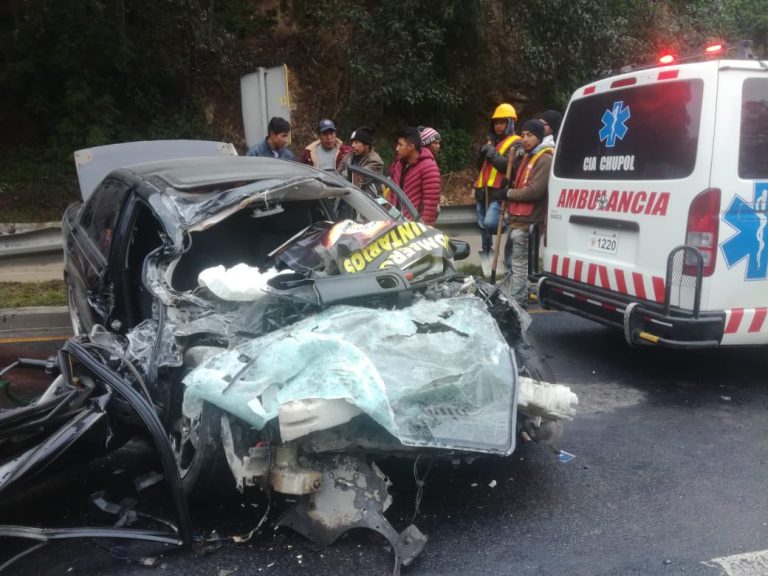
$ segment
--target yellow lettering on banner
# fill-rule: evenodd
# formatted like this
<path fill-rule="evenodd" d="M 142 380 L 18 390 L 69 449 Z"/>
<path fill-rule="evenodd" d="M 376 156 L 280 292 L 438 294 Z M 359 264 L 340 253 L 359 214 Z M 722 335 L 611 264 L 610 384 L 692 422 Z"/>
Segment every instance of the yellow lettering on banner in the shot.
<path fill-rule="evenodd" d="M 382 251 L 380 245 L 379 247 L 379 242 L 376 242 L 369 247 L 369 252 L 372 259 L 374 259 L 381 255 Z"/>
<path fill-rule="evenodd" d="M 365 267 L 366 263 L 364 257 L 358 252 L 354 252 L 350 257 L 354 266 L 355 270 L 362 271 Z"/>
<path fill-rule="evenodd" d="M 411 225 L 407 224 L 402 225 L 398 226 L 398 231 L 403 242 L 403 243 L 414 240 L 415 236 L 415 231 L 411 229 Z"/>
<path fill-rule="evenodd" d="M 355 269 L 350 259 L 348 258 L 344 260 L 343 265 L 345 270 L 350 273 L 354 273 Z"/>
<path fill-rule="evenodd" d="M 394 248 L 398 248 L 402 246 L 403 244 L 395 230 L 394 230 L 389 233 L 392 241 L 392 247 Z"/>
<path fill-rule="evenodd" d="M 361 252 L 367 263 L 370 263 L 373 259 L 370 254 L 370 246 L 366 247 L 362 247 Z"/>
<path fill-rule="evenodd" d="M 392 249 L 388 235 L 387 233 L 380 238 L 377 242 L 382 248 L 383 250 L 387 251 L 391 251 Z"/>

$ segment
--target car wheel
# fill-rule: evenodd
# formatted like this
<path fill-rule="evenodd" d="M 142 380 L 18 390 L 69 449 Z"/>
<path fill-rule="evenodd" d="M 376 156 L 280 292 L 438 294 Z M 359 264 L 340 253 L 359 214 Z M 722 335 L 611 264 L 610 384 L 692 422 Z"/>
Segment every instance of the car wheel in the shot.
<path fill-rule="evenodd" d="M 220 435 L 222 411 L 210 403 L 203 402 L 201 412 L 192 418 L 182 415 L 175 421 L 171 435 L 171 441 L 184 491 L 188 499 L 196 501 L 205 501 L 233 493 L 235 486 L 234 479 L 228 467 Z"/>

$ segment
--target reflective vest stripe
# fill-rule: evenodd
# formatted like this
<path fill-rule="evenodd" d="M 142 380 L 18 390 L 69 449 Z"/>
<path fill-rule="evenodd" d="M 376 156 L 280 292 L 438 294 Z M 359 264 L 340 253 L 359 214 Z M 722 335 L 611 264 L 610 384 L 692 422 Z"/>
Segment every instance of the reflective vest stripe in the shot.
<path fill-rule="evenodd" d="M 486 159 L 483 163 L 481 170 L 475 183 L 475 188 L 482 188 L 485 186 L 493 188 L 500 187 L 502 180 L 502 176 L 493 165 L 493 164 Z M 503 156 L 515 142 L 520 140 L 519 136 L 513 134 L 500 141 L 495 147 L 497 152 Z"/>
<path fill-rule="evenodd" d="M 527 185 L 530 178 L 530 175 L 535 164 L 543 154 L 553 154 L 553 148 L 549 147 L 545 147 L 535 154 L 526 164 L 522 173 L 518 173 L 515 183 L 515 188 L 519 189 L 523 188 Z"/>
<path fill-rule="evenodd" d="M 547 147 L 538 151 L 535 155 L 530 158 L 526 164 L 521 164 L 518 170 L 515 181 L 515 189 L 520 189 L 525 187 L 528 183 L 533 167 L 543 154 L 553 154 L 553 148 Z M 514 216 L 529 216 L 533 213 L 535 202 L 513 202 L 508 203 L 508 213 Z"/>

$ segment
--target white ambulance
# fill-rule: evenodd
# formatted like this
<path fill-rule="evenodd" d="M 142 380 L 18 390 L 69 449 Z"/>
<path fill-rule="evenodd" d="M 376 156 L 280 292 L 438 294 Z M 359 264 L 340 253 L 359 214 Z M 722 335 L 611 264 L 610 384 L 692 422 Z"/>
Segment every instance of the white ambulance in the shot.
<path fill-rule="evenodd" d="M 578 89 L 571 98 L 557 143 L 549 187 L 547 228 L 542 271 L 538 281 L 538 298 L 544 307 L 568 311 L 623 330 L 628 343 L 687 348 L 768 344 L 768 62 L 745 60 L 715 60 L 642 69 L 602 80 Z"/>

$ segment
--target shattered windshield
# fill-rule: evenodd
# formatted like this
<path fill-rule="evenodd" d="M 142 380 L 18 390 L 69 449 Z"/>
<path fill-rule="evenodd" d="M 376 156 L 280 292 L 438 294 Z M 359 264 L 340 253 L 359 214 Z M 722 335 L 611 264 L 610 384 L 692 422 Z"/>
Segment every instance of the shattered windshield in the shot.
<path fill-rule="evenodd" d="M 277 415 L 281 404 L 304 399 L 343 399 L 359 408 L 405 445 L 508 454 L 514 449 L 515 414 L 512 409 L 515 392 L 514 364 L 510 349 L 481 299 L 472 297 L 435 301 L 421 301 L 401 311 L 338 306 L 214 356 L 187 376 L 185 406 L 193 406 L 201 399 L 218 406 L 260 430 Z M 464 352 L 469 349 L 474 351 L 469 359 Z"/>

